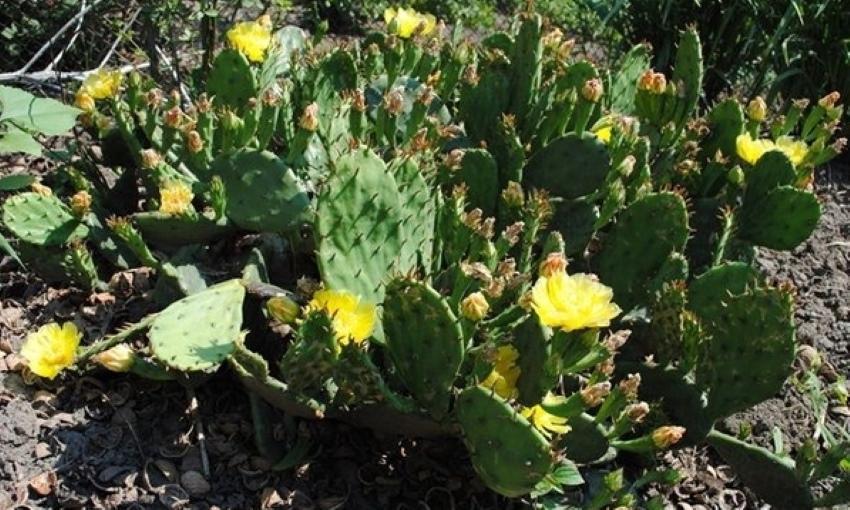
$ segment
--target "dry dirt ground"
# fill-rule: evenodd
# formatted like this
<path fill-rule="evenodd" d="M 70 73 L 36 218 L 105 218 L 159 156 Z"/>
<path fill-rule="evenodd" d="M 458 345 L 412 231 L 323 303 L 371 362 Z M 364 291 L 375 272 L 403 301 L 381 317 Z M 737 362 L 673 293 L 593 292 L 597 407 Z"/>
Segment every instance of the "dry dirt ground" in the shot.
<path fill-rule="evenodd" d="M 71 375 L 52 384 L 27 384 L 20 372 L 21 359 L 15 354 L 28 331 L 48 321 L 74 320 L 84 326 L 90 339 L 147 313 L 149 305 L 141 296 L 148 284 L 140 273 L 122 295 L 89 294 L 50 286 L 21 272 L 7 256 L 0 266 L 0 509 L 11 508 L 355 508 L 441 509 L 460 508 L 522 508 L 524 503 L 509 503 L 494 496 L 477 481 L 458 442 L 420 442 L 380 436 L 332 423 L 301 424 L 301 433 L 311 435 L 315 448 L 307 462 L 294 469 L 275 473 L 254 446 L 248 399 L 226 371 L 199 388 L 200 421 L 190 413 L 190 395 L 179 384 L 150 382 L 131 377 L 98 372 L 81 377 Z M 820 171 L 817 187 L 825 212 L 816 234 L 791 254 L 763 252 L 759 263 L 772 278 L 791 281 L 798 290 L 798 335 L 802 344 L 814 346 L 825 360 L 819 376 L 825 386 L 850 373 L 850 168 L 835 166 Z M 666 453 L 661 463 L 680 469 L 686 479 L 675 489 L 651 488 L 679 508 L 762 508 L 761 504 L 737 483 L 732 472 L 707 449 L 688 449 Z M 780 427 L 787 447 L 793 449 L 814 432 L 814 419 L 805 396 L 795 384 L 788 384 L 783 394 L 725 422 L 733 432 L 745 424 L 751 427 L 755 441 L 768 445 L 773 427 Z M 848 409 L 833 401 L 826 408 L 827 424 L 848 429 Z M 198 422 L 204 426 L 209 465 L 205 470 L 197 439 Z"/>

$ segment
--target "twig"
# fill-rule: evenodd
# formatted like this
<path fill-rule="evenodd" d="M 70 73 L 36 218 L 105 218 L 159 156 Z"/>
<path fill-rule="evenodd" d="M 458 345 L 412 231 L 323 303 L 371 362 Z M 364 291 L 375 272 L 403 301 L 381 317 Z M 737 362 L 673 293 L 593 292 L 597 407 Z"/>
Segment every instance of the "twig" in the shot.
<path fill-rule="evenodd" d="M 177 68 L 180 62 L 176 62 L 167 56 L 163 50 L 157 45 L 155 49 L 157 53 L 162 60 L 169 68 L 171 70 L 172 76 L 179 89 L 181 95 L 185 106 L 191 105 L 191 96 L 180 78 Z"/>
<path fill-rule="evenodd" d="M 8 73 L 0 74 L 0 82 L 14 82 L 18 81 L 39 83 L 49 81 L 63 81 L 74 80 L 81 81 L 99 69 L 91 69 L 84 71 L 61 72 L 49 71 L 40 71 L 29 73 Z M 124 74 L 150 67 L 150 63 L 147 62 L 139 64 L 131 64 L 123 66 L 116 70 Z"/>
<path fill-rule="evenodd" d="M 74 29 L 74 31 L 69 41 L 65 46 L 44 69 L 44 71 L 52 71 L 55 65 L 59 63 L 65 54 L 73 45 L 81 32 L 81 28 L 84 20 L 84 16 L 80 16 Z M 80 9 L 85 10 L 87 5 L 87 0 L 82 0 Z"/>
<path fill-rule="evenodd" d="M 101 68 L 105 66 L 111 57 L 115 52 L 119 44 L 124 37 L 132 26 L 136 20 L 141 11 L 141 8 L 138 8 L 125 25 L 123 29 L 119 33 L 113 42 L 113 43 L 98 67 Z"/>
<path fill-rule="evenodd" d="M 192 416 L 194 422 L 198 443 L 201 458 L 202 470 L 204 477 L 209 478 L 210 474 L 210 470 L 208 453 L 206 447 L 206 442 L 203 423 L 200 413 L 198 400 L 194 390 L 191 386 L 186 386 L 187 395 L 189 398 L 189 411 Z"/>

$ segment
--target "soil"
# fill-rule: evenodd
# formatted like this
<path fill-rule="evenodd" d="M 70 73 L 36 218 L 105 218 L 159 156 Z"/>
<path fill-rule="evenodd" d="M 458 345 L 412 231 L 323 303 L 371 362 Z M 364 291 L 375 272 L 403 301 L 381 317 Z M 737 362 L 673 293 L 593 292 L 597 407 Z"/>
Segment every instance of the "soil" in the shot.
<path fill-rule="evenodd" d="M 70 374 L 52 384 L 25 382 L 17 352 L 27 332 L 46 322 L 73 320 L 93 339 L 149 312 L 145 294 L 150 288 L 145 271 L 124 273 L 120 292 L 89 295 L 75 290 L 52 287 L 25 273 L 8 256 L 0 261 L 0 510 L 8 508 L 296 508 L 300 509 L 371 508 L 425 509 L 472 508 L 520 508 L 527 505 L 498 498 L 478 481 L 459 442 L 452 441 L 412 441 L 374 434 L 335 423 L 300 423 L 297 434 L 309 436 L 314 450 L 294 470 L 274 471 L 255 445 L 250 406 L 242 390 L 225 371 L 198 387 L 199 419 L 190 412 L 191 395 L 179 384 L 159 383 L 102 372 L 82 376 Z M 850 167 L 834 165 L 819 172 L 816 188 L 823 205 L 823 216 L 815 235 L 791 253 L 761 251 L 758 262 L 771 280 L 791 282 L 796 288 L 799 343 L 816 349 L 821 361 L 816 371 L 821 385 L 843 384 L 850 371 Z M 684 478 L 676 488 L 650 486 L 649 494 L 661 494 L 672 508 L 764 508 L 762 503 L 738 483 L 732 471 L 707 447 L 674 450 L 663 455 L 660 464 L 678 469 Z M 799 383 L 813 356 L 805 346 L 798 361 L 798 383 L 790 382 L 779 396 L 726 420 L 721 426 L 733 433 L 747 427 L 756 443 L 773 447 L 774 429 L 780 430 L 785 449 L 792 452 L 815 433 L 816 423 L 808 395 Z M 850 430 L 850 410 L 836 399 L 828 399 L 824 409 L 826 425 L 834 430 Z M 7 161 L 0 175 L 26 168 L 32 172 L 50 171 L 45 161 Z M 202 424 L 209 467 L 203 462 L 197 433 Z M 276 437 L 283 437 L 284 420 L 278 420 Z"/>

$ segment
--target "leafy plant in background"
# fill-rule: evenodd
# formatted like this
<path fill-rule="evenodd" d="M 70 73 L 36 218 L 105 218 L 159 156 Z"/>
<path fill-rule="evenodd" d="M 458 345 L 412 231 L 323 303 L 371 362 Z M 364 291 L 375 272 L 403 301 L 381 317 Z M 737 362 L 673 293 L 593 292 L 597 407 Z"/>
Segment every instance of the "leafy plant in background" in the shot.
<path fill-rule="evenodd" d="M 76 94 L 84 125 L 103 143 L 102 159 L 84 152 L 61 169 L 54 187 L 13 194 L 2 204 L 2 225 L 14 234 L 23 259 L 44 277 L 105 289 L 113 271 L 144 265 L 155 271 L 158 312 L 84 348 L 67 328 L 48 326 L 32 334 L 24 350 L 32 371 L 45 377 L 94 361 L 108 368 L 160 379 L 203 380 L 201 376 L 227 366 L 253 396 L 259 438 L 268 427 L 262 409 L 269 404 L 304 419 L 336 419 L 390 433 L 461 438 L 482 481 L 504 496 L 542 495 L 580 484 L 581 473 L 624 452 L 650 457 L 661 449 L 708 442 L 741 471 L 774 480 L 818 480 L 802 471 L 715 429 L 716 421 L 775 395 L 789 374 L 795 351 L 792 288 L 767 284 L 752 263 L 757 246 L 790 251 L 812 233 L 821 211 L 810 185 L 814 169 L 839 153 L 830 127 L 843 111 L 835 95 L 787 108 L 782 123 L 768 122 L 763 103 L 721 102 L 700 118 L 697 107 L 703 79 L 702 46 L 695 30 L 682 31 L 670 75 L 652 71 L 648 47 L 635 46 L 610 70 L 573 55 L 573 43 L 529 11 L 510 28 L 474 42 L 442 33 L 433 16 L 397 8 L 384 13 L 387 28 L 353 45 L 318 44 L 295 26 L 273 32 L 269 16 L 231 27 L 205 78 L 169 93 L 135 72 L 119 83 L 110 72 L 94 75 Z M 676 481 L 675 473 L 651 472 L 631 483 L 616 469 L 585 489 L 587 508 L 644 505 L 636 489 L 649 480 Z M 803 509 L 815 504 L 805 483 L 796 483 L 780 495 Z M 829 452 L 814 472 L 843 475 Z M 778 493 L 753 482 L 764 498 L 776 502 Z M 306 452 L 302 439 L 293 439 L 293 452 Z"/>

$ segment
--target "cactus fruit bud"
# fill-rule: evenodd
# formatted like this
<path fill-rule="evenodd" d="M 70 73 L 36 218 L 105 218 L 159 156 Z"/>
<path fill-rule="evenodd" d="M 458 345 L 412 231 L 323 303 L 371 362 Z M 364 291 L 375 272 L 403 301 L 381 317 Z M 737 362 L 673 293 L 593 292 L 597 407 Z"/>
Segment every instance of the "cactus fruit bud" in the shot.
<path fill-rule="evenodd" d="M 615 366 L 613 359 L 609 358 L 597 364 L 596 369 L 599 373 L 607 377 L 609 377 L 613 375 L 616 367 Z"/>
<path fill-rule="evenodd" d="M 441 74 L 441 70 L 437 70 L 427 76 L 426 81 L 426 85 L 432 88 L 436 87 L 440 82 Z"/>
<path fill-rule="evenodd" d="M 631 330 L 625 329 L 623 330 L 619 330 L 608 335 L 602 344 L 610 353 L 614 354 L 624 345 L 631 335 Z"/>
<path fill-rule="evenodd" d="M 303 129 L 310 132 L 314 132 L 318 129 L 319 119 L 318 117 L 319 113 L 319 108 L 318 103 L 314 102 L 305 107 L 299 121 L 299 126 Z"/>
<path fill-rule="evenodd" d="M 390 115 L 397 115 L 403 112 L 404 104 L 404 96 L 402 90 L 399 88 L 394 88 L 385 95 L 383 102 L 383 107 Z"/>
<path fill-rule="evenodd" d="M 625 409 L 624 412 L 630 422 L 637 424 L 642 423 L 645 418 L 648 414 L 650 409 L 648 403 L 642 401 L 633 404 L 629 404 Z"/>
<path fill-rule="evenodd" d="M 548 254 L 544 261 L 541 262 L 539 269 L 539 275 L 548 278 L 554 275 L 554 274 L 566 271 L 568 262 L 564 254 L 560 252 L 553 252 Z"/>
<path fill-rule="evenodd" d="M 142 168 L 150 170 L 155 168 L 163 162 L 163 157 L 154 149 L 143 149 L 140 154 L 141 158 L 141 162 Z"/>
<path fill-rule="evenodd" d="M 525 223 L 521 221 L 518 221 L 506 227 L 502 234 L 502 236 L 507 242 L 510 246 L 514 246 L 519 242 L 520 238 L 525 226 Z"/>
<path fill-rule="evenodd" d="M 747 114 L 750 119 L 755 122 L 761 122 L 765 119 L 767 112 L 767 105 L 764 99 L 760 96 L 757 96 L 750 101 L 747 107 Z"/>
<path fill-rule="evenodd" d="M 620 391 L 624 394 L 627 399 L 632 400 L 636 399 L 641 381 L 641 377 L 639 373 L 628 374 L 626 378 L 620 381 L 619 386 Z"/>
<path fill-rule="evenodd" d="M 70 208 L 77 217 L 81 217 L 89 212 L 92 202 L 91 196 L 87 191 L 83 190 L 73 195 L 70 200 Z"/>
<path fill-rule="evenodd" d="M 31 185 L 31 190 L 39 195 L 47 197 L 52 196 L 53 194 L 52 190 L 48 187 L 38 182 L 33 182 Z"/>
<path fill-rule="evenodd" d="M 275 83 L 269 87 L 264 90 L 262 96 L 262 103 L 267 106 L 277 106 L 281 104 L 282 96 L 283 98 L 282 90 L 279 84 Z"/>
<path fill-rule="evenodd" d="M 450 169 L 454 170 L 459 169 L 462 163 L 465 153 L 462 149 L 452 149 L 449 153 L 445 158 L 445 165 Z"/>
<path fill-rule="evenodd" d="M 579 391 L 583 402 L 584 402 L 587 407 L 595 407 L 601 404 L 608 395 L 610 394 L 611 386 L 610 382 L 605 381 L 588 386 Z"/>
<path fill-rule="evenodd" d="M 492 275 L 487 266 L 480 262 L 476 262 L 470 263 L 466 261 L 461 261 L 460 268 L 464 275 L 483 282 L 488 283 L 492 280 Z"/>
<path fill-rule="evenodd" d="M 513 181 L 509 181 L 502 193 L 502 198 L 509 207 L 519 208 L 524 205 L 525 199 L 521 185 L 517 182 Z"/>
<path fill-rule="evenodd" d="M 91 95 L 84 91 L 79 91 L 75 96 L 75 106 L 87 113 L 95 112 L 96 104 L 94 99 Z"/>
<path fill-rule="evenodd" d="M 686 431 L 685 427 L 675 426 L 663 426 L 654 430 L 651 434 L 652 441 L 656 448 L 661 449 L 666 449 L 674 445 L 680 441 Z"/>
<path fill-rule="evenodd" d="M 827 110 L 834 108 L 840 99 L 840 93 L 837 91 L 833 91 L 823 97 L 818 101 L 818 105 Z"/>
<path fill-rule="evenodd" d="M 198 98 L 195 104 L 195 108 L 198 113 L 207 113 L 211 111 L 212 107 L 212 102 L 209 98 L 206 93 L 202 93 Z"/>
<path fill-rule="evenodd" d="M 356 111 L 361 112 L 365 112 L 366 108 L 366 103 L 365 94 L 362 89 L 357 89 L 352 91 L 350 95 L 352 106 Z"/>
<path fill-rule="evenodd" d="M 428 138 L 428 128 L 421 128 L 415 133 L 410 142 L 412 151 L 415 152 L 421 152 L 427 150 L 430 146 L 430 142 Z"/>
<path fill-rule="evenodd" d="M 796 109 L 800 110 L 804 110 L 809 107 L 810 101 L 810 100 L 806 98 L 800 98 L 798 99 L 793 99 L 792 102 L 792 106 Z"/>
<path fill-rule="evenodd" d="M 157 88 L 153 88 L 145 94 L 145 102 L 147 106 L 153 109 L 157 109 L 162 105 L 164 98 L 161 90 Z"/>
<path fill-rule="evenodd" d="M 582 95 L 585 100 L 595 103 L 600 100 L 604 92 L 604 88 L 601 80 L 596 77 L 585 82 L 582 88 Z"/>
<path fill-rule="evenodd" d="M 484 295 L 480 292 L 474 292 L 463 299 L 461 303 L 461 312 L 464 318 L 474 322 L 480 321 L 486 316 L 489 311 L 490 306 Z"/>
<path fill-rule="evenodd" d="M 478 83 L 480 78 L 476 66 L 472 65 L 468 65 L 464 70 L 462 76 L 462 80 L 467 84 L 475 87 Z"/>
<path fill-rule="evenodd" d="M 639 79 L 638 84 L 639 89 L 648 91 L 654 94 L 661 94 L 666 91 L 667 85 L 666 76 L 662 73 L 656 73 L 651 69 L 644 72 Z"/>
<path fill-rule="evenodd" d="M 203 150 L 204 146 L 204 142 L 200 134 L 194 130 L 190 130 L 186 135 L 186 148 L 190 153 L 195 154 Z"/>
<path fill-rule="evenodd" d="M 293 324 L 298 317 L 300 312 L 300 307 L 295 301 L 285 296 L 277 296 L 270 298 L 266 304 L 267 311 L 274 319 L 284 324 Z"/>
<path fill-rule="evenodd" d="M 189 212 L 194 196 L 189 185 L 181 181 L 174 180 L 166 183 L 160 190 L 160 212 L 171 215 L 181 215 Z"/>
<path fill-rule="evenodd" d="M 125 344 L 119 344 L 94 356 L 92 359 L 97 363 L 108 370 L 115 372 L 128 372 L 132 367 L 135 361 L 135 354 L 133 349 L 129 346 Z"/>
<path fill-rule="evenodd" d="M 168 110 L 163 114 L 163 122 L 166 126 L 174 129 L 178 129 L 182 121 L 183 113 L 179 106 L 175 106 Z"/>

